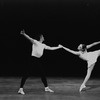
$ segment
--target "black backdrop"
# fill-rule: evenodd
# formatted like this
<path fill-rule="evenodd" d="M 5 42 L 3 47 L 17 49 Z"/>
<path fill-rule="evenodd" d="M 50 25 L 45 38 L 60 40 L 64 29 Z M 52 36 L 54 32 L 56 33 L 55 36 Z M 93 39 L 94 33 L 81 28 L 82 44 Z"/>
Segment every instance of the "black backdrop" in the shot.
<path fill-rule="evenodd" d="M 1 57 L 0 66 L 0 75 L 3 76 L 21 76 L 27 66 L 28 68 L 28 62 L 30 61 L 31 51 L 31 43 L 26 39 L 22 36 L 20 35 L 20 31 L 25 28 L 26 33 L 33 38 L 34 38 L 35 34 L 40 33 L 44 35 L 45 39 L 45 43 L 50 46 L 56 46 L 59 44 L 61 44 L 71 49 L 76 50 L 77 50 L 77 46 L 81 43 L 89 44 L 100 40 L 99 30 L 100 24 L 99 26 L 100 20 L 99 21 L 100 15 L 100 6 L 99 8 L 100 3 L 99 0 L 0 0 L 0 53 L 0 59 Z M 45 50 L 43 58 L 45 63 L 45 67 L 47 71 L 48 76 L 60 76 L 67 77 L 65 76 L 76 77 L 81 77 L 85 76 L 87 68 L 86 62 L 74 55 L 69 53 L 62 49 L 58 49 L 60 50 L 53 51 L 49 51 Z M 98 57 L 98 61 L 93 71 L 92 77 L 100 77 L 100 69 L 99 71 L 100 62 L 99 64 L 100 59 Z M 98 49 L 100 49 L 100 45 L 98 45 L 88 50 L 90 51 Z M 35 66 L 32 70 L 35 70 L 36 64 Z"/>

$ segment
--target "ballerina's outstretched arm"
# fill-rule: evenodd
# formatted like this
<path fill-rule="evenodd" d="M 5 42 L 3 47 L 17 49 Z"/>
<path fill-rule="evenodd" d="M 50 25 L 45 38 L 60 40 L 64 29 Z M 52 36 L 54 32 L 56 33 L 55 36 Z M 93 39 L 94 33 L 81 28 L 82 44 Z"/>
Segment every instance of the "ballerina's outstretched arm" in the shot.
<path fill-rule="evenodd" d="M 71 53 L 76 55 L 80 55 L 80 52 L 79 51 L 75 51 L 70 49 L 63 46 L 62 47 L 62 48 Z"/>
<path fill-rule="evenodd" d="M 91 47 L 96 45 L 100 43 L 100 41 L 96 42 L 95 42 L 91 44 L 86 46 L 87 48 L 87 49 L 91 48 Z"/>

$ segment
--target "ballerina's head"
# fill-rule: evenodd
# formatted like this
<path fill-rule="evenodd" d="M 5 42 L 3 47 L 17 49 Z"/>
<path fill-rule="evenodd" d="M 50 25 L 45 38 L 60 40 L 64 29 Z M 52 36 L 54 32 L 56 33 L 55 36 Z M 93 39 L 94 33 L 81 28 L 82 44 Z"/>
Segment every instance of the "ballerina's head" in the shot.
<path fill-rule="evenodd" d="M 77 49 L 82 52 L 85 52 L 87 49 L 85 44 L 80 44 Z"/>

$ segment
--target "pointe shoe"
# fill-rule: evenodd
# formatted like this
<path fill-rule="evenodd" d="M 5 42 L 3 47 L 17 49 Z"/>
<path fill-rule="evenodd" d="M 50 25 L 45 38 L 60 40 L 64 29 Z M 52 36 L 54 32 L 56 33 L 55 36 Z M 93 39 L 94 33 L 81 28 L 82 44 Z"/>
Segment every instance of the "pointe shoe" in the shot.
<path fill-rule="evenodd" d="M 79 92 L 80 90 L 80 92 L 85 88 L 87 87 L 85 85 L 81 85 Z"/>
<path fill-rule="evenodd" d="M 55 92 L 52 90 L 48 87 L 47 88 L 46 86 L 45 91 L 50 92 Z"/>
<path fill-rule="evenodd" d="M 25 94 L 23 90 L 19 90 L 18 93 L 24 95 Z"/>

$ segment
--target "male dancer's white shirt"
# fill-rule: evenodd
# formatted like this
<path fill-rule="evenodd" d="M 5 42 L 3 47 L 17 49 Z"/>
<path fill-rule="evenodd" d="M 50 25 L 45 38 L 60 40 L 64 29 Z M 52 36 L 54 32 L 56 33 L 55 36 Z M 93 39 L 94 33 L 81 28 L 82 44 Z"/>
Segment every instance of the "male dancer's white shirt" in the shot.
<path fill-rule="evenodd" d="M 43 54 L 44 48 L 45 50 L 47 46 L 44 44 L 36 40 L 34 40 L 34 42 L 32 46 L 32 56 L 34 56 L 40 58 Z"/>

